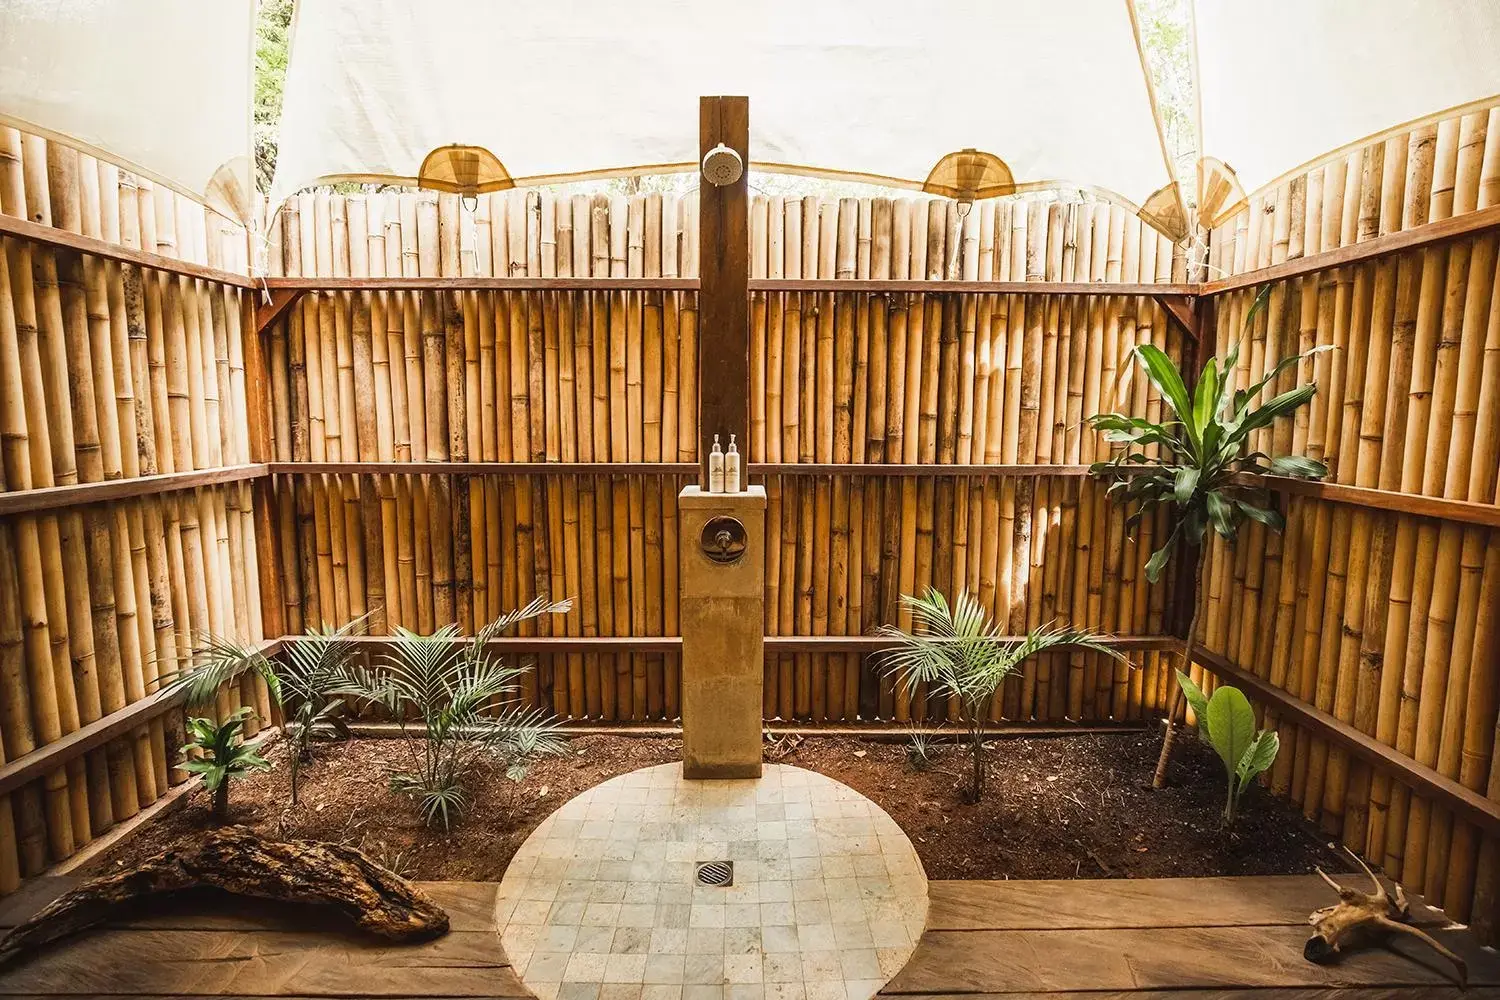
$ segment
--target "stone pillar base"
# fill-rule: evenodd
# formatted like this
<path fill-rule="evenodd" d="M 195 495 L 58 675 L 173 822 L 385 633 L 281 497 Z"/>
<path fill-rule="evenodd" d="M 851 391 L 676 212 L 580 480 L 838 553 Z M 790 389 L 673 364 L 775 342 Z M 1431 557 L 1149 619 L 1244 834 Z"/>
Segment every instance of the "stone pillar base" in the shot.
<path fill-rule="evenodd" d="M 685 778 L 755 778 L 762 773 L 762 746 L 765 492 L 760 485 L 738 494 L 711 494 L 689 485 L 679 495 L 680 626 L 683 639 L 681 673 Z M 720 561 L 705 551 L 703 541 L 707 526 L 710 546 L 720 555 L 719 540 L 728 539 L 733 561 Z M 715 518 L 732 518 L 743 527 L 743 540 L 733 524 Z"/>

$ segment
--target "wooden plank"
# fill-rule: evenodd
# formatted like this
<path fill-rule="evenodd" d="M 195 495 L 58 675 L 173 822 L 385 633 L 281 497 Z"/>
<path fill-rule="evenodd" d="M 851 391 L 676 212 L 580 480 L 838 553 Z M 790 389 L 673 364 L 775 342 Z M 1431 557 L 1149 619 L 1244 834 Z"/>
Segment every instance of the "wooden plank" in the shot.
<path fill-rule="evenodd" d="M 1010 476 L 1017 477 L 1082 477 L 1088 474 L 1089 466 L 1077 464 L 966 464 L 914 463 L 751 463 L 746 467 L 750 476 L 776 475 L 811 476 L 933 477 L 938 476 L 972 477 Z"/>
<path fill-rule="evenodd" d="M 485 647 L 504 653 L 522 653 L 533 652 L 554 655 L 565 653 L 643 653 L 647 652 L 680 653 L 681 636 L 501 636 L 486 640 Z M 347 640 L 364 651 L 375 652 L 387 649 L 393 641 L 390 636 L 351 636 Z M 474 641 L 471 636 L 457 636 L 448 641 L 466 645 Z M 307 640 L 303 636 L 285 636 L 283 642 L 290 645 Z"/>
<path fill-rule="evenodd" d="M 1331 741 L 1424 796 L 1435 799 L 1462 819 L 1493 834 L 1500 835 L 1500 802 L 1493 801 L 1369 736 L 1354 727 L 1276 687 L 1267 681 L 1231 663 L 1221 655 L 1205 649 L 1196 649 L 1194 655 L 1195 661 L 1211 670 L 1222 679 L 1238 686 L 1253 700 L 1276 706 L 1282 715 L 1298 726 L 1313 730 L 1316 735 Z"/>
<path fill-rule="evenodd" d="M 213 892 L 193 895 L 160 898 L 145 912 L 125 914 L 103 926 L 113 929 L 259 931 L 327 929 L 331 921 L 326 911 L 312 906 L 295 906 Z M 494 916 L 499 883 L 442 881 L 420 882 L 413 883 L 449 914 L 451 931 L 472 932 L 499 932 Z M 25 882 L 19 891 L 0 899 L 0 929 L 15 926 L 85 879 L 78 876 L 44 876 Z"/>
<path fill-rule="evenodd" d="M 622 277 L 497 277 L 475 276 L 453 277 L 353 277 L 308 276 L 304 277 L 267 277 L 260 281 L 269 290 L 320 291 L 641 291 L 699 291 L 700 283 L 697 278 L 681 277 L 626 278 Z"/>
<path fill-rule="evenodd" d="M 0 215 L 0 236 L 9 236 L 38 244 L 87 254 L 100 258 L 243 288 L 256 288 L 256 281 L 248 276 L 188 261 L 171 258 L 32 222 L 24 218 Z"/>
<path fill-rule="evenodd" d="M 56 769 L 65 763 L 169 711 L 183 700 L 185 693 L 160 691 L 134 702 L 28 754 L 0 766 L 0 797 Z M 273 656 L 280 650 L 283 640 L 279 638 L 260 642 L 259 647 L 266 656 Z"/>
<path fill-rule="evenodd" d="M 749 276 L 748 177 L 750 168 L 749 133 L 749 102 L 747 97 L 705 96 L 700 98 L 700 159 L 721 143 L 737 152 L 745 169 L 734 183 L 718 187 L 703 180 L 698 186 L 699 208 L 699 262 L 700 272 L 698 361 L 700 486 L 707 488 L 710 445 L 716 434 L 726 451 L 731 433 L 739 436 L 745 453 L 750 451 L 748 280 Z"/>
<path fill-rule="evenodd" d="M 436 462 L 429 461 L 392 462 L 267 462 L 268 471 L 273 475 L 350 474 L 383 475 L 525 476 L 536 475 L 606 475 L 694 476 L 698 470 L 697 463 L 669 462 Z"/>
<path fill-rule="evenodd" d="M 897 647 L 899 640 L 882 636 L 854 636 L 832 635 L 806 636 L 768 636 L 762 639 L 768 653 L 829 652 L 848 652 L 871 653 Z M 1180 648 L 1181 640 L 1173 636 L 1146 635 L 1142 636 L 1115 636 L 1109 645 L 1122 650 L 1150 650 Z M 997 637 L 1002 642 L 1018 643 L 1024 640 L 1024 635 Z"/>
<path fill-rule="evenodd" d="M 1410 986 L 1386 987 L 1338 987 L 1317 988 L 1241 988 L 1237 987 L 1201 989 L 1016 992 L 946 994 L 927 994 L 933 1000 L 960 1000 L 987 995 L 1003 996 L 1008 1000 L 1416 1000 L 1417 995 Z M 1500 997 L 1500 990 L 1485 988 L 1463 991 L 1455 986 L 1441 987 L 1428 985 L 1420 989 L 1420 1000 L 1495 1000 Z"/>
<path fill-rule="evenodd" d="M 1282 924 L 1305 927 L 1309 912 L 1336 901 L 1329 887 L 1315 875 L 1197 878 L 1076 880 L 930 881 L 927 930 L 995 930 L 1205 927 Z M 1441 928 L 1449 923 L 1445 915 L 1414 898 L 1414 923 Z M 1369 880 L 1361 873 L 1335 875 L 1341 883 L 1364 888 Z"/>
<path fill-rule="evenodd" d="M 1494 206 L 1341 247 L 1200 285 L 1199 294 L 1212 296 L 1273 281 L 1278 281 L 1457 239 L 1500 226 L 1500 206 Z"/>
<path fill-rule="evenodd" d="M 1488 527 L 1500 527 L 1500 505 L 1388 491 L 1329 482 L 1273 476 L 1259 478 L 1259 483 L 1283 495 L 1298 495 L 1333 502 L 1350 504 L 1387 512 L 1408 514 Z M 1257 478 L 1241 473 L 1236 480 L 1247 485 L 1257 485 Z"/>
<path fill-rule="evenodd" d="M 883 991 L 892 995 L 963 993 L 1216 988 L 1220 987 L 1451 986 L 1451 966 L 1420 943 L 1401 940 L 1384 949 L 1363 950 L 1332 966 L 1319 966 L 1302 958 L 1307 926 L 1274 925 L 1253 927 L 1173 928 L 1169 936 L 1156 928 L 1040 930 L 927 931 L 912 958 Z M 1469 962 L 1470 982 L 1478 987 L 1500 985 L 1500 959 L 1479 947 L 1466 932 L 1446 928 L 1432 933 Z"/>
<path fill-rule="evenodd" d="M 0 995 L 33 994 L 97 995 L 102 993 L 186 995 L 246 994 L 259 996 L 310 995 L 329 997 L 468 996 L 528 996 L 492 931 L 456 931 L 428 943 L 405 945 L 375 943 L 353 931 L 252 931 L 126 929 L 87 933 L 58 944 L 9 969 L 0 980 Z"/>
<path fill-rule="evenodd" d="M 999 294 L 1109 296 L 1149 295 L 1155 297 L 1179 297 L 1196 295 L 1200 286 L 1192 283 L 1067 282 L 904 279 L 802 278 L 764 279 L 751 279 L 747 284 L 749 292 L 823 292 L 893 294 Z"/>
<path fill-rule="evenodd" d="M 22 490 L 0 493 L 0 516 L 47 510 L 154 495 L 206 486 L 251 480 L 270 474 L 266 463 L 248 463 L 210 469 L 142 476 L 90 483 Z"/>

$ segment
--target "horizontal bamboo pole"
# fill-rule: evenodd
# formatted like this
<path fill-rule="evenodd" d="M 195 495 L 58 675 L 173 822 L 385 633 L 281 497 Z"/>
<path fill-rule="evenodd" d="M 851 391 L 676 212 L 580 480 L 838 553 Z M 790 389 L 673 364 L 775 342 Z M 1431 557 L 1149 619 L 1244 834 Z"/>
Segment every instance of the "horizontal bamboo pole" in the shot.
<path fill-rule="evenodd" d="M 0 236 L 9 236 L 46 246 L 79 252 L 106 260 L 146 267 L 158 271 L 211 281 L 230 286 L 249 289 L 258 287 L 257 280 L 248 276 L 190 261 L 172 258 L 40 224 L 21 218 L 0 214 Z"/>
<path fill-rule="evenodd" d="M 696 292 L 700 286 L 697 278 L 669 277 L 503 277 L 470 275 L 466 276 L 365 277 L 310 276 L 298 277 L 268 277 L 260 280 L 269 290 L 336 291 L 671 291 Z"/>
<path fill-rule="evenodd" d="M 7 794 L 81 756 L 164 715 L 183 703 L 187 692 L 180 690 L 155 692 L 34 751 L 0 766 L 0 796 Z M 282 639 L 270 639 L 256 644 L 259 651 L 267 657 L 274 657 L 285 647 Z"/>
<path fill-rule="evenodd" d="M 1500 205 L 1496 205 L 1325 251 L 1193 286 L 1195 294 L 1215 296 L 1269 282 L 1284 280 L 1423 247 L 1429 247 L 1500 227 Z"/>
<path fill-rule="evenodd" d="M 247 463 L 236 465 L 173 473 L 165 473 L 90 483 L 12 491 L 0 494 L 0 516 L 56 509 L 164 494 L 206 486 L 235 483 L 258 479 L 270 474 L 266 463 Z"/>
<path fill-rule="evenodd" d="M 1212 672 L 1222 681 L 1233 683 L 1253 699 L 1274 707 L 1286 718 L 1298 725 L 1339 746 L 1415 791 L 1440 801 L 1457 816 L 1493 834 L 1500 834 L 1500 803 L 1489 799 L 1372 737 L 1262 678 L 1231 663 L 1222 656 L 1209 650 L 1195 650 L 1194 661 Z"/>

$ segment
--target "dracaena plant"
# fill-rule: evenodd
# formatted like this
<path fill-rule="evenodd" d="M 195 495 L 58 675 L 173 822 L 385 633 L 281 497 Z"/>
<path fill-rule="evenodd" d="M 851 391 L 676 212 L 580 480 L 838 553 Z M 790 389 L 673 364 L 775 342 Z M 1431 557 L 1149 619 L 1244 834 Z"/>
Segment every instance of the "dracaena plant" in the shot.
<path fill-rule="evenodd" d="M 188 741 L 183 746 L 184 757 L 180 764 L 181 769 L 201 776 L 205 786 L 213 795 L 212 813 L 215 819 L 221 822 L 228 818 L 230 780 L 252 772 L 269 770 L 271 764 L 244 743 L 242 733 L 244 725 L 252 710 L 248 707 L 243 707 L 227 717 L 222 724 L 208 718 L 189 718 L 186 722 Z"/>
<path fill-rule="evenodd" d="M 562 743 L 551 720 L 535 709 L 503 705 L 526 669 L 494 654 L 490 641 L 519 622 L 570 610 L 571 599 L 554 603 L 538 598 L 523 608 L 503 615 L 466 640 L 452 624 L 426 636 L 398 628 L 387 655 L 372 667 L 354 664 L 337 692 L 382 707 L 398 727 L 410 757 L 410 766 L 391 775 L 391 789 L 414 798 L 425 821 L 448 828 L 471 802 L 465 781 L 476 768 L 497 764 L 511 780 L 520 780 L 535 757 L 560 750 Z"/>
<path fill-rule="evenodd" d="M 1256 731 L 1254 712 L 1243 692 L 1231 686 L 1219 686 L 1209 698 L 1190 677 L 1180 670 L 1176 672 L 1177 683 L 1195 714 L 1200 737 L 1212 746 L 1224 764 L 1227 780 L 1225 805 L 1222 817 L 1224 826 L 1232 826 L 1236 821 L 1240 799 L 1246 787 L 1273 764 L 1279 750 L 1279 738 L 1273 730 Z"/>
<path fill-rule="evenodd" d="M 211 703 L 223 685 L 247 669 L 264 679 L 272 701 L 284 717 L 283 733 L 290 750 L 289 782 L 291 803 L 298 804 L 302 768 L 312 761 L 314 740 L 348 733 L 339 715 L 343 703 L 333 690 L 348 681 L 348 666 L 356 652 L 350 637 L 362 633 L 368 620 L 368 614 L 337 628 L 325 625 L 291 641 L 281 659 L 271 660 L 257 646 L 226 637 L 210 635 L 194 667 L 175 676 L 166 687 L 169 692 L 182 691 L 189 706 Z"/>
<path fill-rule="evenodd" d="M 1325 476 L 1328 468 L 1319 461 L 1296 455 L 1270 455 L 1252 447 L 1252 435 L 1307 404 L 1316 393 L 1316 382 L 1303 383 L 1262 400 L 1284 373 L 1327 346 L 1279 360 L 1260 380 L 1238 389 L 1239 341 L 1225 356 L 1208 358 L 1191 390 L 1174 360 L 1154 345 L 1142 344 L 1132 352 L 1172 416 L 1160 422 L 1121 413 L 1095 414 L 1088 421 L 1117 449 L 1111 459 L 1091 465 L 1090 474 L 1112 478 L 1106 494 L 1132 509 L 1127 520 L 1128 532 L 1158 508 L 1170 507 L 1175 514 L 1173 526 L 1164 543 L 1152 553 L 1146 565 L 1147 580 L 1156 584 L 1174 551 L 1184 545 L 1190 555 L 1183 569 L 1193 580 L 1193 614 L 1184 646 L 1184 662 L 1191 664 L 1199 621 L 1204 539 L 1209 529 L 1232 544 L 1242 524 L 1251 519 L 1278 533 L 1284 525 L 1271 492 L 1260 479 L 1267 475 L 1315 479 Z M 1152 787 L 1162 788 L 1175 736 L 1175 717 L 1181 703 L 1174 689 Z M 1268 295 L 1269 288 L 1259 293 L 1245 320 L 1246 331 Z"/>
<path fill-rule="evenodd" d="M 897 646 L 883 654 L 886 666 L 909 691 L 925 683 L 932 697 L 954 697 L 959 703 L 963 723 L 967 728 L 971 775 L 965 798 L 977 803 L 983 795 L 987 773 L 984 746 L 993 698 L 1002 685 L 1028 658 L 1061 646 L 1082 647 L 1125 661 L 1124 657 L 1108 644 L 1111 637 L 1093 632 L 1047 626 L 1033 630 L 1023 638 L 1006 636 L 975 596 L 963 591 L 952 604 L 937 590 L 930 587 L 922 597 L 902 596 L 902 603 L 911 611 L 913 626 L 910 632 L 886 624 L 879 634 L 897 640 Z"/>

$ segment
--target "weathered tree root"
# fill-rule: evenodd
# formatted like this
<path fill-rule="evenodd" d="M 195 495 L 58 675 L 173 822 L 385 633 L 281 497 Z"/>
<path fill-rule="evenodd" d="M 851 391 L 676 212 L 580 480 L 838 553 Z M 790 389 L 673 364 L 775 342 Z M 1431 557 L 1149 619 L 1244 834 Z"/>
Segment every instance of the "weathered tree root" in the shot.
<path fill-rule="evenodd" d="M 120 874 L 91 880 L 66 893 L 0 939 L 0 963 L 105 920 L 123 908 L 148 897 L 207 886 L 244 896 L 296 903 L 322 904 L 344 915 L 365 932 L 391 941 L 414 942 L 441 936 L 450 928 L 447 914 L 419 890 L 351 847 L 315 841 L 274 841 L 262 839 L 242 826 L 212 831 L 192 848 L 167 850 Z"/>
<path fill-rule="evenodd" d="M 1464 960 L 1424 931 L 1410 924 L 1411 914 L 1410 906 L 1401 886 L 1394 883 L 1394 897 L 1387 893 L 1383 885 L 1361 858 L 1350 852 L 1374 884 L 1375 892 L 1365 893 L 1339 884 L 1319 868 L 1318 873 L 1339 895 L 1341 903 L 1315 910 L 1307 920 L 1314 930 L 1304 946 L 1304 958 L 1320 965 L 1333 961 L 1342 950 L 1378 941 L 1392 934 L 1407 935 L 1423 942 L 1454 964 L 1460 988 L 1467 988 L 1467 967 Z"/>

